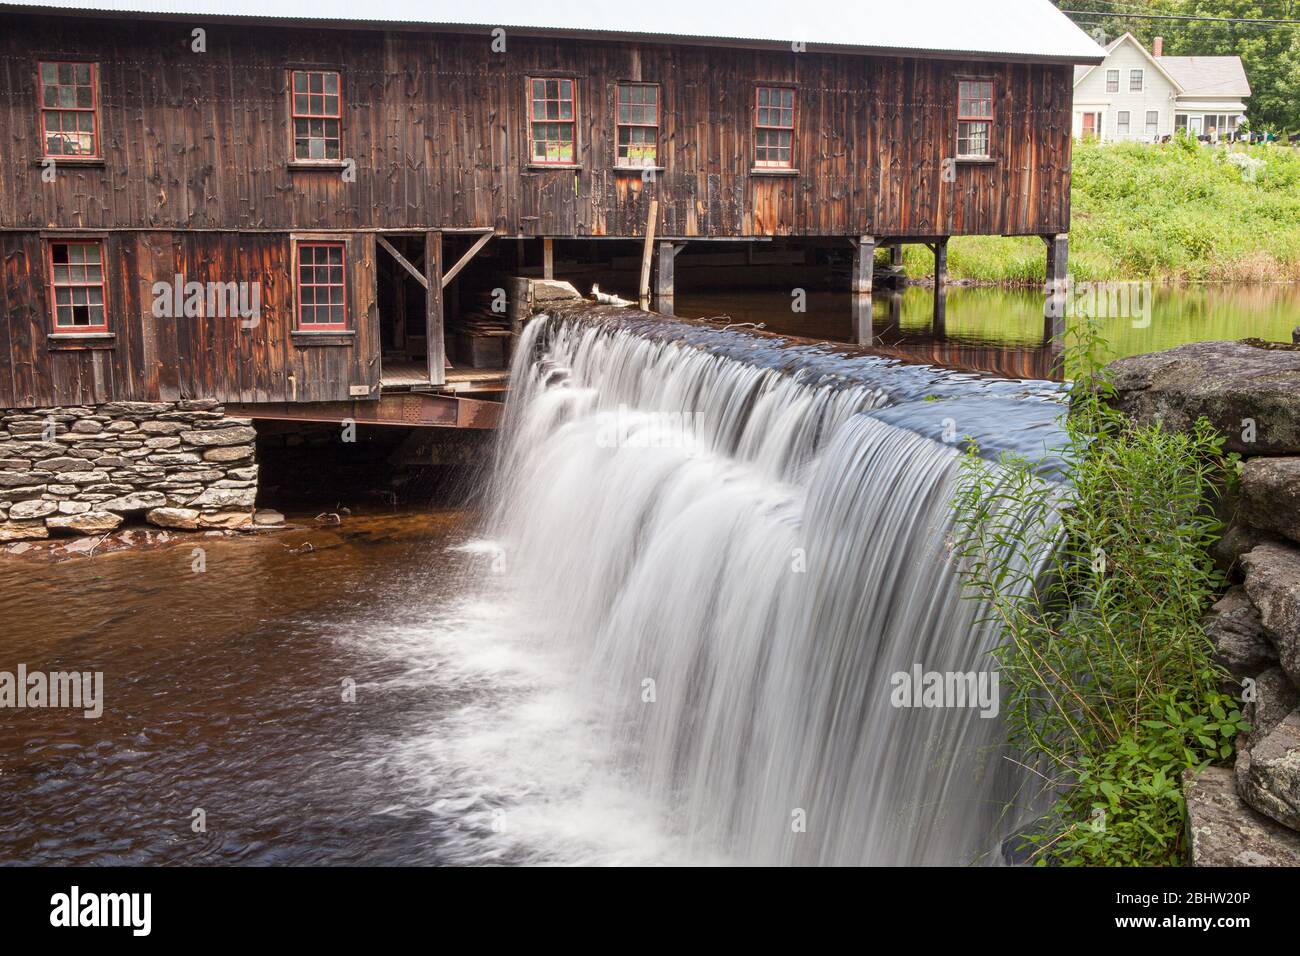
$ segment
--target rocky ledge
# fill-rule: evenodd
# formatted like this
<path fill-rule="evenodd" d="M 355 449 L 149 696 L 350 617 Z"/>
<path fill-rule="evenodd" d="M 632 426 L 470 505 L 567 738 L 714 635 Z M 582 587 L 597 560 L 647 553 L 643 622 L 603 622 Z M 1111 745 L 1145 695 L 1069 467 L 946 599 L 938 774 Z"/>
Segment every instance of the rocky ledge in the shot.
<path fill-rule="evenodd" d="M 258 472 L 255 456 L 255 433 L 250 420 L 227 417 L 214 400 L 184 400 L 176 402 L 116 402 L 97 405 L 0 412 L 0 542 L 41 539 L 57 534 L 105 534 L 115 530 L 129 518 L 138 517 L 160 527 L 186 530 L 243 528 L 253 524 Z"/>
<path fill-rule="evenodd" d="M 1226 436 L 1225 447 L 1244 456 L 1238 488 L 1227 491 L 1218 507 L 1226 529 L 1213 555 L 1233 585 L 1204 618 L 1205 631 L 1228 675 L 1224 690 L 1241 696 L 1252 730 L 1238 739 L 1235 768 L 1211 768 L 1184 779 L 1193 863 L 1200 865 L 1300 865 L 1300 347 L 1250 340 L 1238 342 L 1204 342 L 1122 359 L 1108 366 L 1113 405 L 1139 421 L 1158 421 L 1171 430 L 1189 430 L 1204 416 Z"/>

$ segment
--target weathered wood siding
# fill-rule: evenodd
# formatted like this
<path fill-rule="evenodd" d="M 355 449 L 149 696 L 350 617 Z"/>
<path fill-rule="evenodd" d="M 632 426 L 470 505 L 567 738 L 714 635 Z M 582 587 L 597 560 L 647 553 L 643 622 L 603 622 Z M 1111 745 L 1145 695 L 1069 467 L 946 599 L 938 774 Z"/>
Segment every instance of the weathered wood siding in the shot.
<path fill-rule="evenodd" d="M 0 228 L 322 229 L 492 227 L 505 235 L 642 235 L 650 197 L 658 197 L 661 236 L 1043 234 L 1068 229 L 1071 67 L 929 60 L 508 36 L 506 53 L 492 53 L 489 36 L 207 24 L 207 53 L 189 51 L 191 22 L 131 22 L 13 15 L 0 40 Z M 101 64 L 104 168 L 61 168 L 54 184 L 40 181 L 35 60 L 54 57 L 92 59 Z M 344 182 L 338 172 L 290 170 L 287 67 L 310 65 L 342 71 L 345 97 L 343 153 L 357 162 L 356 182 Z M 538 75 L 576 77 L 580 170 L 528 169 L 526 77 Z M 614 84 L 621 79 L 660 83 L 662 172 L 654 184 L 614 171 Z M 786 83 L 797 88 L 796 176 L 751 176 L 754 85 Z M 993 162 L 959 166 L 951 182 L 942 177 L 942 160 L 955 154 L 957 75 L 988 75 L 997 83 Z"/>
<path fill-rule="evenodd" d="M 44 276 L 44 242 L 39 233 L 0 233 L 0 407 L 33 407 L 124 400 L 175 400 L 181 398 L 216 398 L 225 402 L 347 401 L 351 385 L 366 385 L 378 396 L 379 330 L 374 299 L 374 238 L 365 234 L 348 238 L 350 316 L 356 336 L 347 345 L 296 345 L 292 336 L 291 241 L 287 234 L 148 232 L 110 232 L 104 238 L 112 347 L 49 348 L 50 308 Z M 176 273 L 194 282 L 260 281 L 260 317 L 255 327 L 243 328 L 239 317 L 154 317 L 153 282 L 170 280 Z"/>

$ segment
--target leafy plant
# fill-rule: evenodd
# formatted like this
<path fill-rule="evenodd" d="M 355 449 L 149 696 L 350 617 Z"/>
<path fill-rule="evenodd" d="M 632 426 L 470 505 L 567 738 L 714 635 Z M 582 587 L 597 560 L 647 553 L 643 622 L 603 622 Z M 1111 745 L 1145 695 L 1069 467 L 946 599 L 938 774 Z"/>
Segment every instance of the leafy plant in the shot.
<path fill-rule="evenodd" d="M 1104 347 L 1092 325 L 1076 328 L 1066 365 L 1082 370 L 1073 383 L 1059 482 L 1046 480 L 1024 459 L 1004 457 L 994 465 L 968 454 L 956 497 L 957 547 L 968 591 L 983 600 L 1005 636 L 998 654 L 1011 739 L 1042 784 L 1051 808 L 1023 838 L 1035 862 L 1071 865 L 1177 864 L 1184 856 L 1182 770 L 1231 757 L 1233 739 L 1245 726 L 1238 705 L 1218 690 L 1221 677 L 1199 619 L 1223 583 L 1208 553 L 1220 529 L 1210 504 L 1233 470 L 1219 435 L 1203 419 L 1187 434 L 1128 419 L 1105 403 L 1112 390 L 1099 368 Z"/>

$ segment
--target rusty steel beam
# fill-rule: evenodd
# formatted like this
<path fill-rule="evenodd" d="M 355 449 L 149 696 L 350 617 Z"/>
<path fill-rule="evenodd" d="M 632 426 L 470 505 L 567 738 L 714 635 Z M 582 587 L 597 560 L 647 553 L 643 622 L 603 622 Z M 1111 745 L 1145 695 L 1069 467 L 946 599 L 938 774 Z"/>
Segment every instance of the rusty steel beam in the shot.
<path fill-rule="evenodd" d="M 241 418 L 338 423 L 347 420 L 362 424 L 478 429 L 493 429 L 500 422 L 502 403 L 429 393 L 407 392 L 383 395 L 378 401 L 301 403 L 227 404 L 225 408 L 228 415 Z"/>

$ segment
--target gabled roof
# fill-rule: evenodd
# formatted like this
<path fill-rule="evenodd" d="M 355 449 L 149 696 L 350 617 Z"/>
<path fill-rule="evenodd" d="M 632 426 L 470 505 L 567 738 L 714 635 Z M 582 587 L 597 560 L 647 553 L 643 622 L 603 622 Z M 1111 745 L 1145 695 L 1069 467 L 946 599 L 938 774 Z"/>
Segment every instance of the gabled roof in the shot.
<path fill-rule="evenodd" d="M 858 53 L 883 52 L 915 56 L 948 56 L 1095 64 L 1103 59 L 1101 48 L 1048 0 L 800 0 L 793 5 L 787 0 L 655 0 L 651 2 L 619 3 L 580 0 L 374 0 L 368 4 L 350 0 L 105 0 L 14 0 L 0 3 L 0 9 L 130 13 L 142 19 L 202 16 L 214 21 L 244 17 L 252 21 L 292 21 L 302 25 L 356 29 L 507 28 L 523 34 L 546 34 L 611 39 L 626 36 L 661 42 L 714 42 L 720 45 L 777 48 L 803 41 L 808 48 Z"/>
<path fill-rule="evenodd" d="M 1126 33 L 1107 44 L 1104 50 L 1107 57 L 1122 43 L 1128 42 L 1139 50 L 1150 64 L 1174 86 L 1180 96 L 1185 92 L 1181 83 L 1175 76 L 1162 65 L 1168 58 L 1164 57 L 1156 58 L 1130 33 Z M 1075 87 L 1094 70 L 1103 64 L 1082 67 L 1076 66 L 1074 80 Z"/>
<path fill-rule="evenodd" d="M 1252 93 L 1240 57 L 1236 56 L 1161 56 L 1158 61 L 1183 89 L 1183 94 L 1189 96 L 1225 96 L 1246 97 Z"/>

